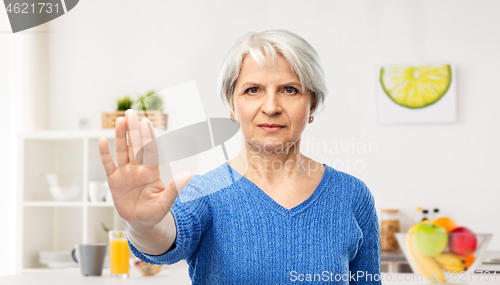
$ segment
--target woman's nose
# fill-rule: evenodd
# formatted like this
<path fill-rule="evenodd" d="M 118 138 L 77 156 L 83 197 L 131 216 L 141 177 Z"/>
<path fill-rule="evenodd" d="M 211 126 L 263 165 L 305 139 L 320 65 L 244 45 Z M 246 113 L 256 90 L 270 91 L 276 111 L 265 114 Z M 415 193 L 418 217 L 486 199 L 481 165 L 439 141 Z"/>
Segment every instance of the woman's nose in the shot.
<path fill-rule="evenodd" d="M 279 96 L 276 94 L 266 94 L 263 104 L 262 108 L 263 112 L 270 116 L 273 116 L 274 114 L 281 113 L 282 109 L 282 108 Z"/>

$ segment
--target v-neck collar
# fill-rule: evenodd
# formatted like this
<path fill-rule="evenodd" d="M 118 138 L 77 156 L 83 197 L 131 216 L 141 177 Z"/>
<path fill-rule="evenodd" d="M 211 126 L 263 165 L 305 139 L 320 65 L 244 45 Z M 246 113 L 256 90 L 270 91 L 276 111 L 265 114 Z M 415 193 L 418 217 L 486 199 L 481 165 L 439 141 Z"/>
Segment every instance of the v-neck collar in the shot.
<path fill-rule="evenodd" d="M 278 203 L 267 194 L 258 186 L 247 178 L 242 175 L 234 169 L 226 162 L 227 167 L 231 174 L 236 174 L 239 178 L 235 179 L 241 182 L 237 184 L 242 187 L 244 191 L 248 191 L 252 193 L 258 197 L 261 201 L 265 203 L 273 209 L 287 216 L 293 216 L 305 210 L 319 197 L 326 187 L 326 183 L 328 179 L 330 170 L 329 166 L 323 163 L 325 167 L 322 178 L 321 178 L 320 182 L 312 194 L 305 200 L 299 204 L 290 209 L 288 209 Z M 233 177 L 233 182 L 235 181 Z"/>

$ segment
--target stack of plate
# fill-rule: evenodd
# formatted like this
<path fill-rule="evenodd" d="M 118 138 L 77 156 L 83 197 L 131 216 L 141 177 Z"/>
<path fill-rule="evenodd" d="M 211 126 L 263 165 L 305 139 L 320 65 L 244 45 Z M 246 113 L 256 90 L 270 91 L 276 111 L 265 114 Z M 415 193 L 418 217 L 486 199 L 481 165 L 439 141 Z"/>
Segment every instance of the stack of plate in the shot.
<path fill-rule="evenodd" d="M 39 254 L 39 262 L 46 265 L 51 268 L 61 268 L 78 267 L 78 264 L 72 259 L 71 255 L 71 251 L 41 251 Z"/>

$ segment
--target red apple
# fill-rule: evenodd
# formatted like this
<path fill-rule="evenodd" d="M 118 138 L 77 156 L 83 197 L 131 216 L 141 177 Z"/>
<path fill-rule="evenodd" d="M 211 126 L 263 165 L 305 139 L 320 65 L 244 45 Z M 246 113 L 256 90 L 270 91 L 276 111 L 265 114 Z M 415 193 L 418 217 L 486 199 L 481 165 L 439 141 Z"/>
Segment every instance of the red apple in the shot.
<path fill-rule="evenodd" d="M 463 256 L 467 256 L 475 251 L 477 244 L 477 240 L 476 236 L 472 231 L 465 227 L 458 227 L 451 231 L 449 235 L 449 245 L 450 251 L 456 254 Z"/>

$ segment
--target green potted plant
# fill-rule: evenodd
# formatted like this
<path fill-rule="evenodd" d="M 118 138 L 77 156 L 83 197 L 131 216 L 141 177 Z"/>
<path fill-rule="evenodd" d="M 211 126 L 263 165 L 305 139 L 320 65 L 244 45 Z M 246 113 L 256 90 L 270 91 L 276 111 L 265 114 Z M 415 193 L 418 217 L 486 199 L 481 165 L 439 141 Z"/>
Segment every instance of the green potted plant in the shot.
<path fill-rule="evenodd" d="M 125 111 L 129 109 L 133 106 L 134 102 L 135 101 L 131 99 L 130 96 L 127 95 L 123 97 L 118 99 L 117 100 L 116 111 Z"/>
<path fill-rule="evenodd" d="M 139 110 L 141 109 L 144 111 L 151 111 L 158 110 L 162 111 L 163 109 L 163 98 L 153 90 L 150 90 L 144 94 L 139 96 L 135 102 L 135 109 Z"/>
<path fill-rule="evenodd" d="M 141 120 L 146 117 L 150 120 L 156 129 L 166 129 L 167 125 L 167 114 L 163 114 L 163 108 L 164 102 L 162 97 L 153 89 L 143 94 L 140 94 L 136 100 L 134 100 L 128 95 L 118 98 L 116 102 L 116 111 L 112 112 L 102 113 L 102 123 L 103 129 L 114 129 L 116 120 L 119 117 L 125 117 L 125 111 L 129 109 L 134 109 L 137 113 L 138 119 Z"/>

